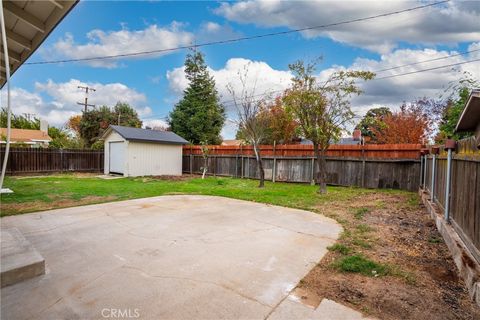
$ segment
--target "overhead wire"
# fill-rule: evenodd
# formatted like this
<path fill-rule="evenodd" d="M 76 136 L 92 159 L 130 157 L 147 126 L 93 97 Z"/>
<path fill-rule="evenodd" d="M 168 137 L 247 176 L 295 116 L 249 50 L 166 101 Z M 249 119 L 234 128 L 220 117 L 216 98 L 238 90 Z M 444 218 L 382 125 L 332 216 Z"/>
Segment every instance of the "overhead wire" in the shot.
<path fill-rule="evenodd" d="M 359 18 L 347 20 L 326 24 L 276 32 L 267 33 L 222 40 L 201 43 L 197 44 L 161 49 L 140 51 L 136 52 L 82 58 L 78 58 L 54 60 L 36 61 L 24 63 L 26 65 L 34 65 L 51 64 L 77 62 L 88 61 L 112 59 L 156 54 L 194 48 L 245 41 L 275 36 L 284 35 L 301 32 L 320 29 L 366 21 L 370 20 L 404 13 L 439 5 L 449 2 L 451 0 L 444 0 L 400 10 Z"/>

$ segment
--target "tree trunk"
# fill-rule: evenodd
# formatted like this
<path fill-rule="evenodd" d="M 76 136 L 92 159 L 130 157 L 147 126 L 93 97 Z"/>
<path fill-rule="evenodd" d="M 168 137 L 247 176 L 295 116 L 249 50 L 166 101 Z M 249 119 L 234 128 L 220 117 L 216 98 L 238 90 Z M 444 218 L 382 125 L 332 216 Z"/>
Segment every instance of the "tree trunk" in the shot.
<path fill-rule="evenodd" d="M 202 162 L 204 162 L 202 170 L 203 171 L 202 174 L 202 179 L 204 179 L 206 174 L 208 170 L 208 157 L 204 156 L 204 161 Z"/>
<path fill-rule="evenodd" d="M 327 192 L 326 183 L 326 160 L 325 158 L 326 154 L 325 149 L 321 148 L 320 148 L 318 144 L 314 144 L 314 151 L 317 161 L 317 171 L 315 176 L 316 178 L 316 183 L 319 184 L 319 188 L 318 193 L 319 193 L 323 194 Z"/>
<path fill-rule="evenodd" d="M 257 144 L 254 144 L 254 150 L 256 158 L 258 170 L 259 170 L 260 181 L 259 182 L 259 188 L 263 188 L 264 186 L 265 175 L 264 171 L 263 164 L 260 152 L 260 149 L 259 149 Z"/>

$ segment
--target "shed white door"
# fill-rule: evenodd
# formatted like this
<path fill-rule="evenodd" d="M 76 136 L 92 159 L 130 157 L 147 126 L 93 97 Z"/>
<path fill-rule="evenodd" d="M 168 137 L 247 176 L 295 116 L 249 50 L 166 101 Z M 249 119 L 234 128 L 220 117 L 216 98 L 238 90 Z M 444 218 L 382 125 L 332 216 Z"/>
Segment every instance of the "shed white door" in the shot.
<path fill-rule="evenodd" d="M 117 173 L 122 174 L 124 173 L 125 157 L 125 143 L 123 142 L 110 142 L 109 145 L 109 172 L 112 173 Z"/>

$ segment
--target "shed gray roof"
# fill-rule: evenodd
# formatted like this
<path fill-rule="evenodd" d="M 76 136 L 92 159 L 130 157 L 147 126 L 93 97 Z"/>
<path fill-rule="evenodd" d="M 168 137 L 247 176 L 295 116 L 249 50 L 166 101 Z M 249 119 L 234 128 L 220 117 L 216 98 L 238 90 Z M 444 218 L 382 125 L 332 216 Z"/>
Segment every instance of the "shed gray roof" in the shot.
<path fill-rule="evenodd" d="M 110 125 L 109 129 L 116 131 L 119 134 L 125 139 L 131 141 L 139 141 L 156 143 L 171 144 L 188 144 L 189 142 L 184 139 L 176 134 L 172 132 L 168 131 L 160 131 L 148 129 L 135 128 L 115 125 Z M 103 138 L 111 131 L 107 130 L 104 135 Z"/>

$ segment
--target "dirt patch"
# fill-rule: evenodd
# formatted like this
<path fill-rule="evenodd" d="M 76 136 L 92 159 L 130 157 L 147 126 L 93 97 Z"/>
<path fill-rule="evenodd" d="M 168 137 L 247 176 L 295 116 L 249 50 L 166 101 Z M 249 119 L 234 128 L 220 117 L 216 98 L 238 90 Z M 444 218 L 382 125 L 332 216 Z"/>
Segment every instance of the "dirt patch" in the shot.
<path fill-rule="evenodd" d="M 118 198 L 115 196 L 87 196 L 77 200 L 69 198 L 63 198 L 60 196 L 56 196 L 53 202 L 45 202 L 39 200 L 21 203 L 13 203 L 1 204 L 1 209 L 7 212 L 19 212 L 23 213 L 30 212 L 42 211 L 61 208 L 72 207 L 91 204 L 113 201 Z"/>
<path fill-rule="evenodd" d="M 321 207 L 317 210 L 336 219 L 344 226 L 345 231 L 338 243 L 342 245 L 340 250 L 329 252 L 322 260 L 300 283 L 295 294 L 309 305 L 317 306 L 324 297 L 347 305 L 364 313 L 384 319 L 480 319 L 480 311 L 470 299 L 464 283 L 457 275 L 457 270 L 448 250 L 430 217 L 417 198 L 410 194 L 396 195 L 381 192 L 362 196 L 348 203 L 335 203 L 327 208 Z M 356 273 L 343 272 L 333 267 L 343 258 L 354 253 L 388 267 L 388 275 L 384 276 L 373 275 L 367 276 Z"/>
<path fill-rule="evenodd" d="M 38 173 L 24 173 L 21 175 L 17 175 L 11 176 L 17 179 L 29 179 L 36 178 L 34 179 L 41 178 L 64 177 L 66 176 L 78 178 L 92 178 L 98 176 L 98 172 L 94 173 L 88 172 L 80 172 L 64 173 L 60 173 L 56 172 L 54 173 L 42 173 L 42 175 L 38 175 Z"/>
<path fill-rule="evenodd" d="M 152 176 L 147 178 L 143 178 L 144 180 L 144 182 L 149 181 L 155 180 L 172 181 L 188 181 L 196 177 L 198 177 L 197 176 L 186 174 L 184 174 L 180 176 L 166 175 L 156 176 Z"/>

